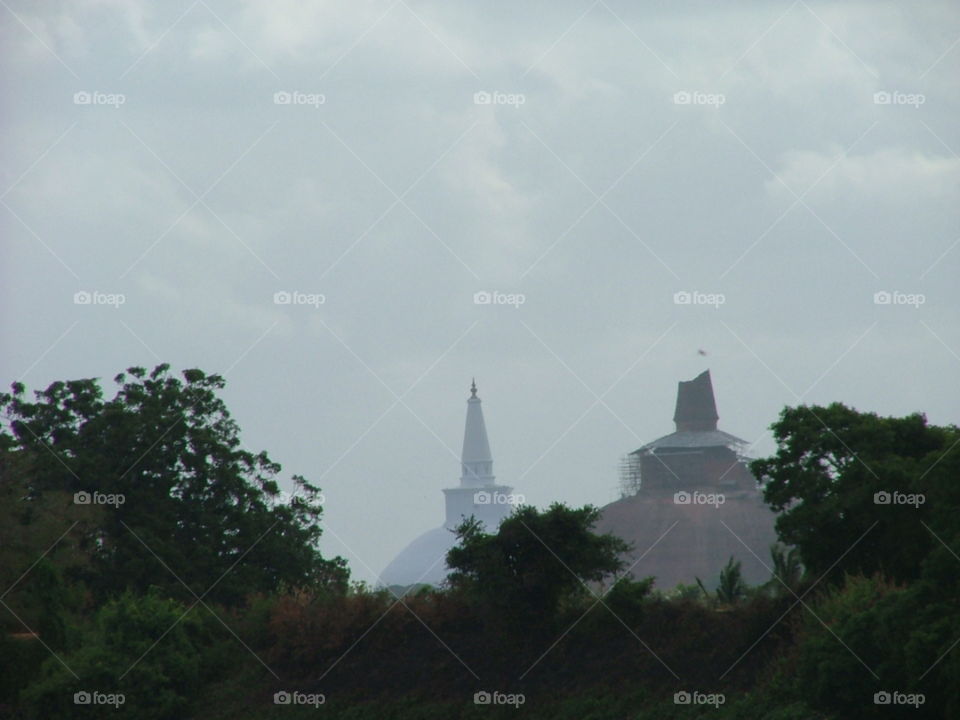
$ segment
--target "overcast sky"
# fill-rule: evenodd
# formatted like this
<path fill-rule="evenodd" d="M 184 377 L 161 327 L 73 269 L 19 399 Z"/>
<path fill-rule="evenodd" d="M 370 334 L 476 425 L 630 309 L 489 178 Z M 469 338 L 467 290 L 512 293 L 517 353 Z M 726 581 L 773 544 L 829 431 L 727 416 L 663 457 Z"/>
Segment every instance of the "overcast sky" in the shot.
<path fill-rule="evenodd" d="M 243 429 L 243 442 L 320 485 L 326 497 L 324 549 L 348 557 L 354 578 L 370 581 L 409 540 L 444 521 L 442 488 L 456 484 L 469 383 L 476 375 L 499 479 L 534 503 L 604 504 L 616 498 L 619 456 L 671 430 L 676 383 L 711 368 L 722 428 L 749 441 L 755 456 L 773 451 L 767 427 L 787 404 L 841 402 L 885 415 L 922 411 L 939 425 L 960 420 L 960 172 L 958 110 L 960 11 L 954 2 L 517 2 L 142 0 L 2 0 L 0 7 L 4 95 L 0 206 L 2 305 L 0 377 L 37 389 L 59 379 L 100 376 L 112 396 L 112 377 L 127 366 L 164 363 L 226 374 L 225 400 Z M 489 304 L 474 302 L 477 292 L 496 293 Z"/>

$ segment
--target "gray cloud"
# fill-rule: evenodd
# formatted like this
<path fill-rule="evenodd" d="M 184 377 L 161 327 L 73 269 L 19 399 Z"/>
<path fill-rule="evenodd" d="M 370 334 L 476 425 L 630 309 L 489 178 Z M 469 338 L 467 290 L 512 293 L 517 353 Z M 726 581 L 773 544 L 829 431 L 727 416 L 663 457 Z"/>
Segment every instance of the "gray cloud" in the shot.
<path fill-rule="evenodd" d="M 957 318 L 958 72 L 960 17 L 948 2 L 907 9 L 895 3 L 673 4 L 651 9 L 620 2 L 500 4 L 292 2 L 9 2 L 0 34 L 7 69 L 3 167 L 3 376 L 40 387 L 57 378 L 112 375 L 128 365 L 163 361 L 228 373 L 227 398 L 252 448 L 267 448 L 288 472 L 319 480 L 327 498 L 328 550 L 347 554 L 357 577 L 370 580 L 409 539 L 442 521 L 441 487 L 454 484 L 469 377 L 478 376 L 499 478 L 540 506 L 553 500 L 602 504 L 614 498 L 618 456 L 669 430 L 676 382 L 712 368 L 723 427 L 771 451 L 765 429 L 785 403 L 842 401 L 890 415 L 924 409 L 935 423 L 956 422 L 960 352 Z M 125 294 L 122 307 L 73 304 L 78 290 Z M 524 294 L 522 307 L 473 304 L 480 290 Z M 320 305 L 274 305 L 277 291 L 324 294 Z M 74 104 L 74 92 L 123 94 L 123 105 Z M 880 291 L 925 295 L 924 305 L 874 304 Z M 677 292 L 723 295 L 721 306 L 675 304 Z M 304 93 L 304 104 L 274 104 L 276 92 Z M 475 105 L 477 92 L 504 94 Z"/>

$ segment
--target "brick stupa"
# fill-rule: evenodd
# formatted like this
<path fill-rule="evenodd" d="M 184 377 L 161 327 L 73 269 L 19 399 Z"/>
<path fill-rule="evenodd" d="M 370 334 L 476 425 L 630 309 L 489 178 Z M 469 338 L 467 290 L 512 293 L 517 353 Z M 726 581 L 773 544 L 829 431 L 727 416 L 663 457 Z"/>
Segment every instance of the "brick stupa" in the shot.
<path fill-rule="evenodd" d="M 617 534 L 635 547 L 627 559 L 633 578 L 655 576 L 657 589 L 668 590 L 680 583 L 694 583 L 698 576 L 709 588 L 717 584 L 719 572 L 731 556 L 740 561 L 744 578 L 749 584 L 760 584 L 770 579 L 770 547 L 776 540 L 773 512 L 763 503 L 758 484 L 748 469 L 748 460 L 743 454 L 746 442 L 717 428 L 718 416 L 709 369 L 692 380 L 679 383 L 674 419 L 676 430 L 628 454 L 623 467 L 627 496 L 602 508 L 596 531 Z"/>

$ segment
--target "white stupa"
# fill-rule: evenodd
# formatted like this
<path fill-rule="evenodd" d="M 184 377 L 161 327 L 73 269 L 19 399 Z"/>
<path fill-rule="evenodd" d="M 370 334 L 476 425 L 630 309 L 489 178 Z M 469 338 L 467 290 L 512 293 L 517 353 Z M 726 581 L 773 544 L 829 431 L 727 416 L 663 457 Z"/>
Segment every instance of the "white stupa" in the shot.
<path fill-rule="evenodd" d="M 461 476 L 458 486 L 444 489 L 446 512 L 444 524 L 421 535 L 408 544 L 381 573 L 380 582 L 387 586 L 407 586 L 419 583 L 441 584 L 449 572 L 445 562 L 446 553 L 456 542 L 454 530 L 464 519 L 472 515 L 483 523 L 488 531 L 494 531 L 513 508 L 512 487 L 496 484 L 493 472 L 493 461 L 475 380 L 471 386 L 471 395 L 467 401 L 467 412 L 461 458 Z"/>

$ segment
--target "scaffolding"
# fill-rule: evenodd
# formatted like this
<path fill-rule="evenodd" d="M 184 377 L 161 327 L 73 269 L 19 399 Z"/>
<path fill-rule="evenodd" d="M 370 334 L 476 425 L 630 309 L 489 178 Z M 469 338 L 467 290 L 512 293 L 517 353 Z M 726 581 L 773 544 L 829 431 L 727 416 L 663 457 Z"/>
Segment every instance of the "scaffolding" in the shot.
<path fill-rule="evenodd" d="M 619 485 L 620 498 L 625 498 L 634 496 L 639 492 L 641 485 L 641 462 L 639 453 L 630 453 L 621 457 L 619 469 L 620 478 Z"/>

